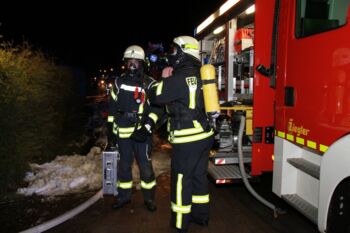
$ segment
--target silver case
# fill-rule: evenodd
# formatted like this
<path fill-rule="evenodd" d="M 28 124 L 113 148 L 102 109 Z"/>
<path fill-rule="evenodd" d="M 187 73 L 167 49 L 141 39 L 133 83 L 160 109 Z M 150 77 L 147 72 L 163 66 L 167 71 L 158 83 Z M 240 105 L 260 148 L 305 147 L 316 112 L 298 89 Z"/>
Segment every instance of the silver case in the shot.
<path fill-rule="evenodd" d="M 119 158 L 119 153 L 116 149 L 116 151 L 104 151 L 103 154 L 103 175 L 102 173 L 103 181 L 103 194 L 106 195 L 112 195 L 117 196 L 118 193 L 117 188 L 117 166 Z"/>

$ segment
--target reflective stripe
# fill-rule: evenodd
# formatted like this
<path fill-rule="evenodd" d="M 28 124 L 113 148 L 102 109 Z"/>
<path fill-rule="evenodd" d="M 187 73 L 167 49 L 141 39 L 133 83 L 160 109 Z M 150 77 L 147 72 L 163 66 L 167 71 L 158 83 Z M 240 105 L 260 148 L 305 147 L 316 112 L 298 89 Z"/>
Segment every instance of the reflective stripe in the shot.
<path fill-rule="evenodd" d="M 141 114 L 144 112 L 144 103 L 141 103 L 139 106 L 138 113 Z"/>
<path fill-rule="evenodd" d="M 118 128 L 118 134 L 119 138 L 129 138 L 134 131 L 135 127 L 126 127 L 124 128 Z"/>
<path fill-rule="evenodd" d="M 179 206 L 172 202 L 171 204 L 171 208 L 173 211 L 182 215 L 183 214 L 187 214 L 191 212 L 191 205 L 183 206 Z"/>
<path fill-rule="evenodd" d="M 113 123 L 113 132 L 116 136 L 118 133 L 118 127 L 116 123 Z"/>
<path fill-rule="evenodd" d="M 197 81 L 197 77 L 193 76 L 189 76 L 191 77 L 186 77 L 186 82 L 188 86 L 189 90 L 189 108 L 191 109 L 195 109 L 196 103 L 196 99 Z"/>
<path fill-rule="evenodd" d="M 118 181 L 118 187 L 119 187 L 123 189 L 131 189 L 133 184 L 133 181 L 127 182 L 122 182 Z"/>
<path fill-rule="evenodd" d="M 109 122 L 113 122 L 114 120 L 114 116 L 108 116 L 107 122 L 108 121 Z"/>
<path fill-rule="evenodd" d="M 170 132 L 171 125 L 170 124 L 170 118 L 168 118 L 167 121 L 167 132 Z"/>
<path fill-rule="evenodd" d="M 328 146 L 327 146 L 320 144 L 319 147 L 321 152 L 326 152 L 328 150 Z"/>
<path fill-rule="evenodd" d="M 128 56 L 129 57 L 135 57 L 135 59 L 139 59 L 133 55 L 134 53 L 140 55 L 142 57 L 144 57 L 144 53 L 143 53 L 140 51 L 136 50 L 132 49 L 134 50 L 129 50 L 124 53 L 124 57 Z"/>
<path fill-rule="evenodd" d="M 184 44 L 183 47 L 187 49 L 190 49 L 199 50 L 199 49 L 198 45 L 192 44 Z"/>
<path fill-rule="evenodd" d="M 196 141 L 204 139 L 214 134 L 213 130 L 209 131 L 211 132 L 205 132 L 200 134 L 189 136 L 179 137 L 177 138 L 169 136 L 169 139 L 170 143 L 176 144 L 179 143 L 183 143 Z"/>
<path fill-rule="evenodd" d="M 176 189 L 176 202 L 178 206 L 181 206 L 182 204 L 182 182 L 183 174 L 178 174 L 177 184 Z"/>
<path fill-rule="evenodd" d="M 176 193 L 176 205 L 177 207 L 181 207 L 182 205 L 182 182 L 183 174 L 178 174 L 177 180 Z M 176 227 L 180 229 L 182 228 L 182 214 L 181 212 L 177 212 L 176 221 Z"/>
<path fill-rule="evenodd" d="M 299 144 L 304 145 L 304 139 L 299 137 L 296 137 L 296 142 Z"/>
<path fill-rule="evenodd" d="M 290 134 L 287 134 L 287 140 L 292 141 L 294 141 L 294 136 Z"/>
<path fill-rule="evenodd" d="M 116 94 L 112 88 L 110 91 L 112 99 L 115 101 L 117 101 L 117 99 L 118 99 Z"/>
<path fill-rule="evenodd" d="M 280 131 L 278 131 L 278 137 L 285 138 L 285 133 Z"/>
<path fill-rule="evenodd" d="M 154 113 L 150 113 L 148 116 L 152 119 L 154 123 L 156 123 L 158 119 L 158 116 Z"/>
<path fill-rule="evenodd" d="M 317 147 L 317 146 L 316 142 L 315 142 L 308 140 L 307 141 L 307 146 L 313 149 L 316 149 Z"/>
<path fill-rule="evenodd" d="M 120 132 L 118 133 L 132 133 L 134 131 L 134 127 L 130 127 L 122 128 L 120 127 L 118 131 Z"/>
<path fill-rule="evenodd" d="M 328 150 L 328 146 L 326 146 L 321 144 L 320 143 L 318 147 L 318 143 L 314 141 L 309 140 L 299 137 L 294 137 L 294 135 L 290 134 L 285 134 L 285 133 L 281 131 L 276 131 L 275 129 L 275 135 L 277 132 L 277 136 L 283 138 L 286 136 L 287 140 L 294 142 L 294 138 L 296 143 L 301 145 L 305 145 L 305 139 L 306 141 L 306 146 L 313 149 L 317 150 L 317 149 L 322 152 L 326 152 Z"/>
<path fill-rule="evenodd" d="M 195 109 L 196 103 L 196 90 L 197 88 L 190 87 L 189 90 L 189 108 L 191 109 Z"/>
<path fill-rule="evenodd" d="M 209 194 L 205 195 L 193 195 L 192 198 L 192 203 L 200 204 L 209 203 Z"/>
<path fill-rule="evenodd" d="M 130 91 L 134 92 L 136 89 L 137 87 L 137 91 L 140 92 L 142 91 L 142 88 L 140 87 L 133 86 L 122 84 L 120 88 L 121 89 L 128 91 Z"/>
<path fill-rule="evenodd" d="M 147 183 L 141 180 L 141 187 L 145 189 L 151 189 L 156 185 L 156 181 L 154 180 L 151 182 Z"/>
<path fill-rule="evenodd" d="M 119 135 L 119 138 L 129 138 L 130 137 L 132 133 L 125 133 L 127 134 L 123 133 L 125 134 L 119 133 L 118 137 Z"/>
<path fill-rule="evenodd" d="M 194 134 L 203 132 L 204 131 L 200 123 L 196 120 L 194 120 L 193 123 L 194 124 L 194 128 L 185 129 L 179 130 L 174 130 L 174 134 L 172 135 L 177 136 L 182 136 Z"/>
<path fill-rule="evenodd" d="M 157 85 L 156 94 L 157 96 L 162 94 L 163 85 L 163 81 L 162 81 Z"/>

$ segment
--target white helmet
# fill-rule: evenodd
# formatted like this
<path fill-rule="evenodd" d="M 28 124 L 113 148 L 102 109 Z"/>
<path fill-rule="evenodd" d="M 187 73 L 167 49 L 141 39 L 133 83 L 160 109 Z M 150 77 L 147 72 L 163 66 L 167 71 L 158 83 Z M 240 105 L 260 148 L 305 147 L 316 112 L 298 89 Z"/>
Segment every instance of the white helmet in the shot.
<path fill-rule="evenodd" d="M 200 60 L 199 47 L 199 43 L 195 38 L 188 36 L 180 36 L 175 38 L 174 38 L 173 42 L 179 46 L 183 52 L 188 54 Z"/>
<path fill-rule="evenodd" d="M 132 45 L 127 48 L 124 53 L 124 59 L 139 59 L 144 61 L 145 57 L 145 55 L 144 51 L 140 46 L 136 45 Z"/>

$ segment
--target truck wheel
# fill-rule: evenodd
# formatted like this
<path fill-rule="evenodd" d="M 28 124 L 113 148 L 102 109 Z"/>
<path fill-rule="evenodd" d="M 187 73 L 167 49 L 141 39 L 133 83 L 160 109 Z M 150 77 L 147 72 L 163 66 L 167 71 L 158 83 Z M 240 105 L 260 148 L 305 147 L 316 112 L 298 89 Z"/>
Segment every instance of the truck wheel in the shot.
<path fill-rule="evenodd" d="M 347 178 L 341 182 L 336 189 L 332 197 L 328 213 L 327 224 L 327 233 L 350 233 L 350 178 Z"/>

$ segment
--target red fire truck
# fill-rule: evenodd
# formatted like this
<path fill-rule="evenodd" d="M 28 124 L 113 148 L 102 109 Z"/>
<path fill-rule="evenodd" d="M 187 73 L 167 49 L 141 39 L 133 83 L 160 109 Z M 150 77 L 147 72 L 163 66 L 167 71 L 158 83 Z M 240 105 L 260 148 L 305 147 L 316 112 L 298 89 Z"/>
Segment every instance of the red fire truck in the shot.
<path fill-rule="evenodd" d="M 219 145 L 218 153 L 212 157 L 209 173 L 217 183 L 233 182 L 240 177 L 237 171 L 237 116 L 246 115 L 246 125 L 243 146 L 244 163 L 250 170 L 249 177 L 254 178 L 266 171 L 273 171 L 273 192 L 293 206 L 318 225 L 320 232 L 350 232 L 350 69 L 350 26 L 348 22 L 350 14 L 350 0 L 228 0 L 196 28 L 195 35 L 200 42 L 203 63 L 212 63 L 216 68 L 217 80 L 222 111 L 226 113 L 218 122 L 219 133 L 217 140 Z"/>

